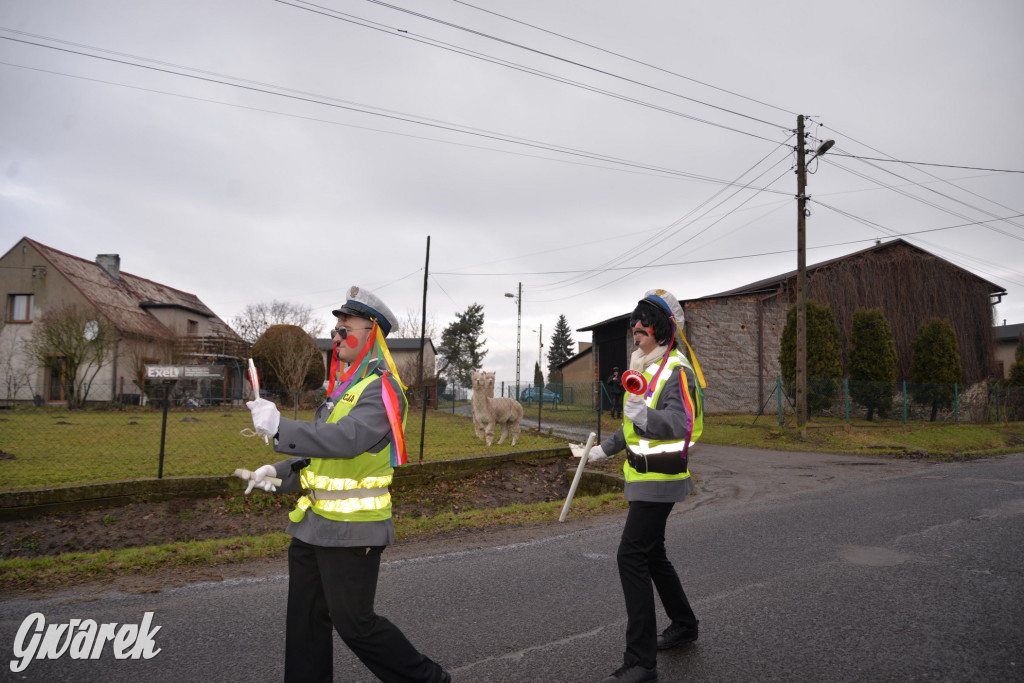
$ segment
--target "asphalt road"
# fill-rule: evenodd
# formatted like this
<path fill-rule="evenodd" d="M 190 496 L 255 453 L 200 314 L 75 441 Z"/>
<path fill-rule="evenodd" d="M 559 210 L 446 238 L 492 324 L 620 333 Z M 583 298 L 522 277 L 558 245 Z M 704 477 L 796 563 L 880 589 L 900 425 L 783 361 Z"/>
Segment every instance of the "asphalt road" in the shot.
<path fill-rule="evenodd" d="M 1024 681 L 1024 453 L 966 463 L 908 464 L 884 474 L 822 479 L 821 487 L 734 496 L 719 506 L 708 492 L 683 505 L 668 519 L 667 544 L 701 624 L 698 643 L 660 655 L 660 681 Z M 447 548 L 385 561 L 376 609 L 399 625 L 419 648 L 448 667 L 457 682 L 598 681 L 620 664 L 625 620 L 614 559 L 622 517 L 612 515 L 580 528 L 552 525 L 521 540 L 500 545 L 452 542 Z M 43 599 L 6 598 L 0 606 L 0 680 L 93 681 L 268 681 L 281 680 L 286 580 L 279 572 L 261 576 L 168 589 L 152 594 L 86 594 L 73 590 Z M 16 632 L 29 614 L 41 612 L 49 623 L 68 623 L 72 619 L 138 624 L 146 611 L 153 611 L 155 658 L 116 660 L 109 645 L 96 660 L 33 660 L 21 674 L 10 671 Z M 803 455 L 796 465 L 784 455 L 747 451 L 741 455 L 790 478 L 815 476 L 815 457 Z M 375 680 L 337 639 L 335 681 Z M 709 476 L 714 465 L 724 472 L 728 448 L 717 465 L 708 457 L 708 488 L 727 488 L 724 475 Z M 834 470 L 868 472 L 861 461 L 827 456 Z"/>

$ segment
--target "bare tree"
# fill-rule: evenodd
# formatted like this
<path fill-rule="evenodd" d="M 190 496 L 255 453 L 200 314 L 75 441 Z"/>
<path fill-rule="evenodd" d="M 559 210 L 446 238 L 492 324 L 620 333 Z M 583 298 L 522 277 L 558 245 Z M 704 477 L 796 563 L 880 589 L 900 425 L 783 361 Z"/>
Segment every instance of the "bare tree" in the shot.
<path fill-rule="evenodd" d="M 66 305 L 47 312 L 35 327 L 32 337 L 26 340 L 23 345 L 25 351 L 40 367 L 48 367 L 59 376 L 68 409 L 78 408 L 84 405 L 95 377 L 111 358 L 117 336 L 116 331 L 109 322 L 92 311 L 88 311 L 74 305 Z"/>
<path fill-rule="evenodd" d="M 0 383 L 5 391 L 8 402 L 13 406 L 21 390 L 26 388 L 31 396 L 32 392 L 33 369 L 26 361 L 26 357 L 18 355 L 18 347 L 22 344 L 21 337 L 22 327 L 13 325 L 10 333 L 5 337 L 4 332 L 5 322 L 0 319 L 0 378 Z"/>
<path fill-rule="evenodd" d="M 323 383 L 326 374 L 321 353 L 316 344 L 315 340 L 300 327 L 292 325 L 273 325 L 253 345 L 251 353 L 260 374 L 261 386 L 276 387 L 288 394 L 293 399 L 294 415 L 297 420 L 299 401 L 304 391 L 317 388 Z"/>
<path fill-rule="evenodd" d="M 132 373 L 132 381 L 141 391 L 145 385 L 144 378 L 146 364 L 171 363 L 173 346 L 170 342 L 158 340 L 150 337 L 127 336 L 122 338 L 120 348 L 120 354 L 127 360 Z"/>
<path fill-rule="evenodd" d="M 253 344 L 273 325 L 293 325 L 301 328 L 313 339 L 317 338 L 324 328 L 323 321 L 316 317 L 310 307 L 300 304 L 274 300 L 275 301 L 247 305 L 241 315 L 232 318 L 232 325 L 235 330 L 246 342 Z"/>
<path fill-rule="evenodd" d="M 425 333 L 422 328 L 420 314 L 408 308 L 405 317 L 400 320 L 396 328 L 392 330 L 389 336 L 393 338 L 413 339 L 417 339 L 423 336 L 426 338 L 434 338 L 437 333 L 437 326 L 436 319 L 429 313 L 426 319 Z"/>

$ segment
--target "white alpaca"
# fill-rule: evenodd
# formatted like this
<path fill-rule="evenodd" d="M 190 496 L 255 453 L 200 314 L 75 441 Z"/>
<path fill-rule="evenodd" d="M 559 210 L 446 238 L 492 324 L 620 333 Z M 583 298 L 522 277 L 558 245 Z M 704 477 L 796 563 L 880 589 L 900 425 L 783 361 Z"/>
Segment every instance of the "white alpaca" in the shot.
<path fill-rule="evenodd" d="M 511 445 L 516 445 L 520 431 L 520 424 L 523 414 L 522 406 L 515 400 L 510 398 L 493 398 L 494 391 L 495 373 L 481 372 L 473 373 L 473 392 L 472 403 L 474 427 L 476 435 L 485 441 L 488 446 L 492 445 L 495 427 L 500 425 L 500 437 L 497 444 L 503 443 L 508 433 L 512 434 Z"/>

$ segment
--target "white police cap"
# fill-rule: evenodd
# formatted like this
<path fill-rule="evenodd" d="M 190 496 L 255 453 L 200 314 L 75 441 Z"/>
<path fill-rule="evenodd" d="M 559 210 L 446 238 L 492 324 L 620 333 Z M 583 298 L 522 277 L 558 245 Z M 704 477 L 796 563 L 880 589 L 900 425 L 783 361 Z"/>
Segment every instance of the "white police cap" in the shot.
<path fill-rule="evenodd" d="M 397 325 L 398 321 L 391 309 L 387 307 L 381 299 L 368 290 L 353 285 L 348 291 L 347 300 L 342 306 L 332 312 L 333 316 L 346 315 L 355 316 L 368 319 L 377 322 L 385 337 Z"/>

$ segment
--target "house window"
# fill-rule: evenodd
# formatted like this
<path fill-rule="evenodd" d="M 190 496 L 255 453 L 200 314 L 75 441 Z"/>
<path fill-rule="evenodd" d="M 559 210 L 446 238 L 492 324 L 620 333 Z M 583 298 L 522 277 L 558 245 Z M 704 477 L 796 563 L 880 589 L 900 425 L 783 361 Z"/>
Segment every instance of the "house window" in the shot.
<path fill-rule="evenodd" d="M 187 330 L 187 334 L 191 336 L 198 335 L 199 331 L 199 325 L 198 321 L 192 320 L 188 320 L 187 323 L 188 327 Z"/>
<path fill-rule="evenodd" d="M 7 320 L 10 322 L 32 322 L 34 294 L 13 294 L 8 296 L 8 313 Z"/>

